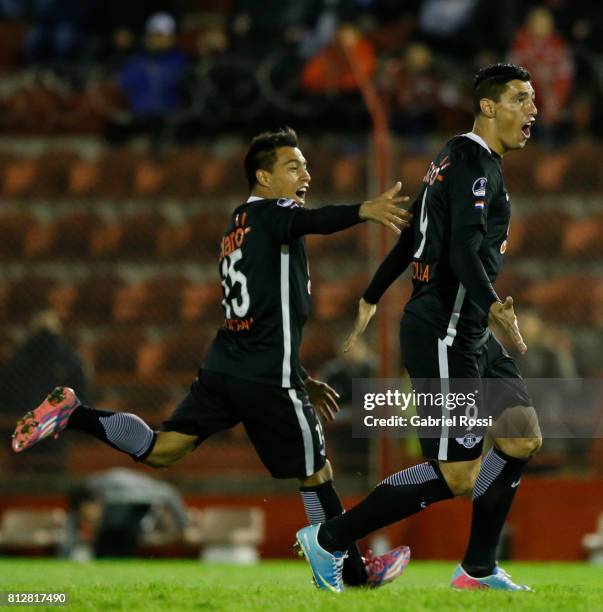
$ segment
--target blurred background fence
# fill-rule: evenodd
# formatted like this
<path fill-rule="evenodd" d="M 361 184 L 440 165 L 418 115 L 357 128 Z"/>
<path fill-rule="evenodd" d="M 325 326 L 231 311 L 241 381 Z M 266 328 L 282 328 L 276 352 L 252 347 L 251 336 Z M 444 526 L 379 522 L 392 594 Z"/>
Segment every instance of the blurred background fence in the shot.
<path fill-rule="evenodd" d="M 600 377 L 603 373 L 603 142 L 603 31 L 601 11 L 582 2 L 424 1 L 254 2 L 228 0 L 164 2 L 0 0 L 0 299 L 1 327 L 0 488 L 8 494 L 43 492 L 61 497 L 73 482 L 104 468 L 130 465 L 128 458 L 89 438 L 71 434 L 16 457 L 10 452 L 9 437 L 16 417 L 37 403 L 55 383 L 75 385 L 85 400 L 98 407 L 135 412 L 155 427 L 168 415 L 186 391 L 222 318 L 217 263 L 219 239 L 230 210 L 247 198 L 242 163 L 251 134 L 287 123 L 298 130 L 312 177 L 310 205 L 359 201 L 376 192 L 370 121 L 356 79 L 358 75 L 373 82 L 389 116 L 392 148 L 391 177 L 403 181 L 405 194 L 415 195 L 432 155 L 450 135 L 471 129 L 470 84 L 476 68 L 491 61 L 513 59 L 532 69 L 540 113 L 535 135 L 524 151 L 507 155 L 503 164 L 514 210 L 504 268 L 496 287 L 500 295 L 513 295 L 530 351 L 520 364 L 528 377 Z M 330 237 L 308 237 L 314 310 L 304 336 L 301 359 L 312 374 L 328 379 L 348 398 L 351 377 L 376 375 L 382 347 L 374 330 L 351 358 L 340 355 L 342 335 L 351 328 L 357 300 L 378 262 L 380 236 L 364 225 Z M 189 493 L 240 494 L 291 490 L 286 484 L 270 481 L 242 430 L 238 428 L 213 438 L 163 475 Z M 362 494 L 374 483 L 376 454 L 367 441 L 352 439 L 347 412 L 327 433 L 340 488 L 348 494 Z M 545 446 L 531 470 L 551 474 L 603 475 L 603 447 L 599 439 Z M 390 375 L 400 373 L 396 326 L 411 283 L 406 277 L 389 292 Z M 417 447 L 408 441 L 390 443 L 390 466 L 416 461 Z"/>

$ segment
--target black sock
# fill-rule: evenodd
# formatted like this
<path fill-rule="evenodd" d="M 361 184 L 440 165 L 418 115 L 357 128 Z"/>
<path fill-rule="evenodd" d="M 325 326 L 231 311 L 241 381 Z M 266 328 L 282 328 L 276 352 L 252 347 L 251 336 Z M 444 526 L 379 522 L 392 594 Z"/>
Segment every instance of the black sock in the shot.
<path fill-rule="evenodd" d="M 331 518 L 341 515 L 345 510 L 331 480 L 316 486 L 306 487 L 299 487 L 309 523 L 314 524 L 322 523 Z M 343 571 L 343 582 L 350 586 L 357 586 L 367 583 L 367 574 L 357 544 L 353 542 L 347 547 L 348 555 L 344 562 Z"/>
<path fill-rule="evenodd" d="M 331 552 L 345 550 L 353 542 L 376 530 L 405 518 L 425 508 L 430 504 L 453 496 L 436 462 L 425 462 L 399 472 L 387 478 L 375 488 L 371 494 L 356 506 L 342 515 L 327 521 L 319 530 L 318 539 L 320 545 Z"/>
<path fill-rule="evenodd" d="M 143 461 L 151 451 L 155 443 L 156 435 L 143 420 L 133 414 L 100 410 L 80 406 L 74 410 L 69 419 L 66 428 L 87 433 L 106 443 L 116 449 L 129 454 L 135 461 Z"/>
<path fill-rule="evenodd" d="M 462 564 L 465 571 L 473 577 L 482 577 L 492 574 L 496 561 L 495 556 L 500 534 L 518 486 L 523 471 L 527 463 L 527 459 L 519 459 L 508 456 L 496 448 L 492 448 L 484 458 L 475 485 L 473 495 L 473 510 L 470 540 Z"/>

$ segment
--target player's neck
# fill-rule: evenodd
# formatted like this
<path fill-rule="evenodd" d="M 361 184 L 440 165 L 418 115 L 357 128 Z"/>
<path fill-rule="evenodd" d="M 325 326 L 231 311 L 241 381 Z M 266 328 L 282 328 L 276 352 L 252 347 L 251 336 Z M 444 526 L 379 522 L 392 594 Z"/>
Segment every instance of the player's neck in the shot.
<path fill-rule="evenodd" d="M 265 188 L 261 186 L 257 185 L 250 191 L 250 196 L 257 197 L 263 199 L 274 199 L 280 196 L 274 194 L 269 188 Z"/>
<path fill-rule="evenodd" d="M 505 147 L 495 133 L 492 126 L 488 123 L 484 123 L 476 119 L 472 128 L 472 132 L 481 137 L 491 150 L 498 154 L 502 158 L 506 152 Z"/>

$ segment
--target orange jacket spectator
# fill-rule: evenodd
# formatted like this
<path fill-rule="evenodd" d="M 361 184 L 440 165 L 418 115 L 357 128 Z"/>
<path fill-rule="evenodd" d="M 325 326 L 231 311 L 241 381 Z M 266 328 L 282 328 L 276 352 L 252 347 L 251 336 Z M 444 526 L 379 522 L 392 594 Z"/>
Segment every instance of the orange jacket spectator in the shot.
<path fill-rule="evenodd" d="M 524 66 L 531 72 L 539 114 L 538 121 L 549 127 L 558 122 L 562 110 L 567 102 L 571 92 L 573 80 L 573 61 L 569 47 L 560 34 L 556 32 L 552 14 L 545 8 L 536 8 L 529 14 L 525 25 L 518 33 L 511 47 L 510 54 L 511 61 Z"/>
<path fill-rule="evenodd" d="M 350 24 L 343 24 L 338 30 L 334 41 L 307 62 L 302 71 L 300 79 L 301 85 L 307 92 L 316 94 L 335 93 L 342 93 L 358 91 L 359 87 L 356 76 L 356 71 L 362 80 L 368 80 L 372 78 L 376 67 L 376 56 L 372 44 L 364 38 L 356 27 Z M 354 63 L 355 70 L 351 71 L 350 60 Z"/>

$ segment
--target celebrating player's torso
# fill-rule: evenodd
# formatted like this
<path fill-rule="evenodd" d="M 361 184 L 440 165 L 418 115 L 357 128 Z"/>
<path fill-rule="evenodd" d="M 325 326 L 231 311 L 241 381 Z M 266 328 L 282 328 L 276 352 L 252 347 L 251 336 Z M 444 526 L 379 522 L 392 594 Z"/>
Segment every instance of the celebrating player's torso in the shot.
<path fill-rule="evenodd" d="M 491 282 L 496 279 L 502 264 L 502 256 L 506 250 L 510 211 L 510 204 L 501 171 L 501 159 L 477 135 L 469 134 L 452 138 L 437 155 L 424 178 L 420 193 L 413 206 L 414 226 L 412 270 L 413 294 L 404 311 L 436 327 L 441 338 L 447 336 L 458 345 L 478 345 L 485 340 L 487 333 L 487 320 L 483 313 L 466 295 L 466 291 L 451 267 L 450 258 L 451 233 L 458 228 L 472 226 L 483 229 L 484 238 L 479 251 L 479 257 Z"/>
<path fill-rule="evenodd" d="M 291 240 L 289 234 L 292 210 L 298 206 L 293 200 L 267 200 L 252 198 L 232 213 L 231 220 L 222 238 L 219 257 L 219 267 L 223 293 L 222 305 L 225 312 L 224 326 L 220 329 L 210 347 L 203 367 L 208 370 L 284 387 L 298 386 L 302 384 L 298 354 L 303 326 L 309 314 L 310 304 L 309 270 L 304 236 Z"/>

